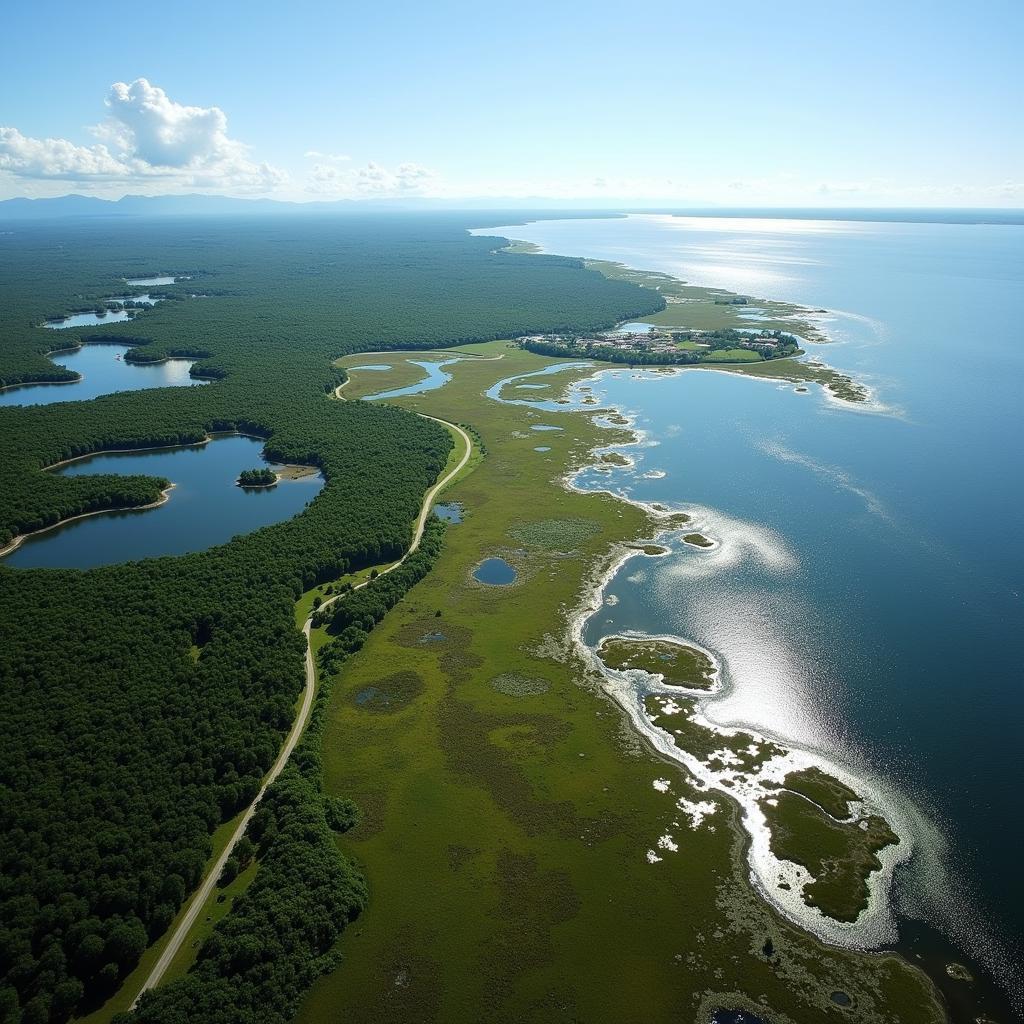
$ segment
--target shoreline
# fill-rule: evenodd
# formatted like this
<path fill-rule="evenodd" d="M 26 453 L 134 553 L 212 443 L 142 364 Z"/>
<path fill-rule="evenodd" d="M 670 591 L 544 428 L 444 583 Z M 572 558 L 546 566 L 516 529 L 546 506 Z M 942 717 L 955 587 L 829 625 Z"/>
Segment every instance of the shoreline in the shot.
<path fill-rule="evenodd" d="M 671 734 L 647 721 L 641 694 L 677 695 L 693 701 L 698 710 L 692 721 L 724 737 L 742 731 L 786 749 L 783 775 L 816 766 L 856 792 L 862 799 L 851 804 L 851 813 L 878 813 L 899 836 L 899 844 L 887 846 L 877 854 L 882 866 L 867 875 L 868 903 L 853 922 L 842 922 L 803 902 L 799 885 L 779 893 L 773 886 L 780 861 L 767 849 L 770 832 L 762 812 L 752 822 L 745 802 L 730 788 L 707 785 L 726 800 L 730 823 L 740 840 L 732 860 L 765 905 L 789 923 L 830 947 L 899 959 L 927 976 L 950 1021 L 992 1024 L 982 1008 L 1009 1006 L 985 953 L 964 946 L 962 939 L 952 940 L 934 924 L 918 922 L 902 907 L 900 875 L 913 857 L 933 884 L 946 883 L 945 841 L 939 831 L 908 796 L 869 773 L 862 774 L 828 754 L 744 723 L 719 723 L 704 710 L 732 689 L 720 658 L 693 639 L 681 635 L 614 628 L 592 647 L 582 639 L 587 623 L 603 609 L 608 586 L 632 558 L 664 558 L 670 551 L 646 552 L 641 541 L 625 539 L 613 543 L 606 557 L 595 562 L 568 617 L 568 637 L 574 654 L 588 669 L 585 686 L 605 697 L 626 721 L 632 735 L 661 761 L 683 771 L 691 783 L 703 776 L 673 743 Z M 645 445 L 650 435 L 614 406 L 592 408 L 570 401 L 564 411 L 585 412 L 596 425 L 629 433 L 629 440 L 595 445 L 558 482 L 567 489 L 588 494 L 605 494 L 645 510 L 654 529 L 653 543 L 705 524 L 708 510 L 646 502 L 622 494 L 608 486 L 586 487 L 578 483 L 580 475 L 601 465 L 595 457 L 601 452 Z M 635 640 L 667 640 L 693 647 L 708 655 L 715 666 L 716 685 L 709 691 L 692 691 L 658 682 L 641 670 L 609 671 L 596 654 L 601 641 L 617 634 Z M 567 397 L 583 383 L 624 368 L 604 367 L 565 385 L 562 394 Z M 968 963 L 974 979 L 968 984 L 958 982 L 949 965 Z M 668 521 L 680 512 L 693 516 L 689 524 L 673 527 Z M 639 689 L 628 681 L 631 671 L 652 681 Z M 924 930 L 929 934 L 922 953 L 912 937 Z M 794 874 L 812 880 L 804 868 L 794 865 Z M 792 894 L 795 900 L 781 901 L 778 896 Z M 668 740 L 668 750 L 657 741 Z"/>
<path fill-rule="evenodd" d="M 644 928 L 649 937 L 642 955 L 652 960 L 652 976 L 664 984 L 664 995 L 681 983 L 698 994 L 722 988 L 711 947 L 704 959 L 700 943 L 721 928 L 727 989 L 747 990 L 746 973 L 738 975 L 736 964 L 768 972 L 749 995 L 768 990 L 773 1006 L 814 1005 L 826 1017 L 831 1009 L 829 992 L 844 989 L 864 996 L 863 1009 L 874 1006 L 872 995 L 879 978 L 891 978 L 896 990 L 917 993 L 920 1019 L 941 1020 L 931 982 L 896 955 L 883 959 L 823 944 L 805 928 L 792 926 L 749 882 L 749 868 L 733 868 L 745 838 L 739 807 L 717 795 L 699 794 L 678 762 L 653 749 L 648 738 L 606 691 L 600 674 L 588 672 L 567 630 L 572 612 L 588 605 L 596 583 L 627 555 L 636 554 L 635 542 L 678 523 L 672 509 L 642 510 L 595 496 L 589 490 L 569 493 L 560 485 L 563 477 L 582 464 L 592 464 L 594 448 L 613 449 L 617 442 L 643 441 L 633 432 L 601 429 L 593 420 L 602 413 L 601 405 L 581 408 L 596 415 L 584 418 L 558 416 L 559 412 L 582 411 L 552 402 L 539 409 L 535 403 L 504 399 L 500 405 L 485 398 L 496 386 L 509 381 L 501 395 L 522 396 L 514 387 L 537 367 L 549 372 L 554 361 L 518 351 L 507 354 L 504 373 L 457 366 L 452 383 L 420 397 L 410 395 L 404 407 L 477 423 L 496 461 L 483 463 L 483 475 L 454 495 L 476 510 L 467 519 L 468 526 L 452 534 L 453 549 L 430 575 L 411 623 L 397 622 L 371 641 L 349 679 L 351 697 L 364 685 L 362 669 L 371 682 L 375 665 L 392 640 L 396 667 L 407 665 L 421 672 L 420 646 L 415 642 L 425 630 L 437 628 L 431 612 L 442 608 L 446 625 L 441 626 L 454 657 L 466 637 L 482 629 L 487 651 L 493 642 L 502 653 L 494 662 L 468 667 L 461 679 L 468 689 L 462 696 L 438 697 L 438 708 L 475 709 L 489 729 L 508 724 L 518 732 L 523 722 L 553 722 L 564 712 L 574 738 L 566 753 L 573 759 L 565 764 L 538 749 L 528 732 L 525 750 L 518 741 L 512 750 L 516 766 L 527 755 L 540 754 L 530 785 L 542 788 L 542 803 L 559 814 L 568 792 L 549 788 L 564 781 L 567 767 L 576 781 L 556 785 L 573 789 L 587 780 L 595 805 L 587 798 L 588 822 L 602 807 L 644 809 L 630 820 L 627 858 L 587 833 L 570 830 L 574 840 L 579 834 L 593 850 L 570 855 L 561 849 L 549 850 L 539 864 L 551 871 L 592 880 L 591 870 L 605 872 L 613 890 L 616 878 L 638 887 L 636 895 L 651 921 L 663 921 L 669 930 Z M 486 553 L 502 553 L 511 529 L 528 551 L 519 588 L 510 588 L 480 607 L 465 572 Z M 515 806 L 510 808 L 501 779 L 511 770 L 505 743 L 486 743 L 487 763 L 499 774 L 485 787 L 487 815 L 495 815 L 487 840 L 472 839 L 489 851 L 507 827 L 510 835 L 523 826 Z M 400 871 L 406 856 L 392 851 L 378 824 L 366 838 L 380 884 L 398 885 L 391 898 L 406 890 L 391 872 Z M 529 706 L 508 703 L 507 694 L 497 686 L 481 685 L 493 673 L 514 672 L 546 680 Z M 675 960 L 685 962 L 691 949 L 693 969 L 682 982 L 671 957 L 658 961 L 657 935 L 668 936 L 679 918 L 692 922 L 671 950 L 684 950 Z M 377 790 L 366 772 L 375 771 L 379 757 L 390 761 L 395 743 L 380 735 L 380 752 L 368 754 L 354 773 L 357 794 Z M 702 833 L 690 833 L 689 812 L 672 804 L 684 793 L 697 805 L 713 799 L 719 814 L 709 820 Z M 480 613 L 506 606 L 508 618 L 522 616 L 523 636 L 531 638 L 515 653 L 501 640 L 503 617 Z M 387 949 L 387 933 L 403 915 L 393 906 L 367 930 L 374 957 Z M 342 971 L 318 987 L 308 1005 L 321 1008 L 350 991 Z M 552 456 L 531 455 L 533 425 L 561 424 L 561 434 L 552 434 Z M 401 734 L 403 754 L 417 764 L 429 725 L 412 726 Z M 544 393 L 554 398 L 569 382 L 580 381 L 583 389 L 601 367 L 577 366 L 558 377 L 560 386 Z M 463 779 L 467 766 L 447 758 L 431 767 L 431 779 Z M 785 958 L 774 972 L 760 952 L 766 934 L 774 937 Z M 612 927 L 618 910 L 584 900 L 593 922 Z M 504 482 L 509 472 L 519 466 L 529 487 L 506 494 Z M 820 983 L 813 991 L 790 992 L 809 980 L 797 968 L 799 957 Z M 700 890 L 687 894 L 676 882 L 700 874 Z M 358 709 L 338 729 L 339 738 L 358 726 Z M 444 861 L 430 867 L 430 877 L 448 878 Z M 585 543 L 582 556 L 570 564 L 561 561 Z M 377 975 L 358 979 L 378 992 Z M 661 778 L 672 778 L 673 793 L 664 795 Z M 465 896 L 469 878 L 451 880 Z M 497 512 L 497 523 L 479 514 L 487 508 Z M 482 350 L 495 353 L 509 343 L 496 343 Z M 571 693 L 579 686 L 587 699 L 572 698 Z M 650 853 L 666 861 L 655 868 Z M 576 756 L 595 759 L 579 762 L 578 778 Z M 639 449 L 624 450 L 649 458 Z M 612 483 L 593 476 L 595 484 Z"/>
<path fill-rule="evenodd" d="M 133 346 L 120 341 L 102 340 L 104 341 L 84 341 L 75 345 L 49 350 L 42 354 L 43 358 L 50 359 L 54 356 L 64 353 L 78 353 L 91 346 L 99 347 L 104 346 L 119 347 L 129 351 Z M 70 385 L 80 383 L 86 379 L 86 375 L 76 371 L 70 371 L 77 375 L 71 379 L 26 381 L 0 386 L 0 393 L 17 389 L 44 386 Z M 139 361 L 126 359 L 121 360 L 127 365 L 140 368 L 162 365 L 174 361 L 184 361 L 194 365 L 200 361 L 198 357 L 168 355 L 156 360 Z M 190 379 L 214 382 L 220 378 L 190 373 Z M 108 392 L 114 394 L 119 392 Z"/>
<path fill-rule="evenodd" d="M 702 650 L 713 660 L 717 685 L 710 691 L 685 691 L 685 697 L 695 702 L 692 723 L 724 738 L 747 732 L 760 744 L 782 748 L 783 755 L 768 759 L 774 763 L 770 774 L 762 768 L 751 776 L 764 782 L 779 782 L 790 773 L 816 767 L 849 786 L 861 797 L 856 806 L 884 818 L 900 840 L 878 852 L 881 867 L 866 876 L 867 903 L 853 922 L 840 921 L 803 902 L 802 887 L 813 879 L 805 868 L 773 856 L 770 847 L 771 832 L 758 802 L 769 794 L 754 780 L 746 797 L 724 784 L 708 766 L 674 743 L 671 734 L 649 721 L 641 700 L 649 694 L 661 697 L 683 696 L 682 689 L 651 681 L 638 687 L 635 674 L 608 669 L 582 637 L 587 623 L 604 606 L 606 589 L 628 561 L 646 555 L 642 548 L 626 540 L 617 542 L 588 576 L 576 607 L 569 615 L 568 639 L 573 650 L 597 681 L 601 691 L 626 715 L 638 737 L 662 759 L 683 770 L 705 788 L 729 798 L 738 811 L 740 826 L 748 841 L 747 874 L 762 899 L 793 924 L 830 944 L 852 949 L 881 948 L 896 940 L 896 922 L 893 897 L 893 876 L 898 865 L 906 862 L 914 852 L 913 831 L 893 796 L 879 792 L 874 783 L 822 754 L 764 730 L 739 723 L 721 724 L 707 713 L 707 705 L 732 689 L 721 658 L 684 635 L 631 632 L 632 639 L 666 639 Z M 628 439 L 591 446 L 579 464 L 564 471 L 558 483 L 566 489 L 587 494 L 603 493 L 643 510 L 654 532 L 651 542 L 659 545 L 699 529 L 711 536 L 711 547 L 687 546 L 710 553 L 723 547 L 708 519 L 710 510 L 663 506 L 631 498 L 610 487 L 585 487 L 578 481 L 585 472 L 601 467 L 600 453 L 645 446 L 649 433 L 636 426 L 635 419 L 614 406 L 591 408 L 571 399 L 563 410 L 587 413 L 596 426 L 628 433 Z M 562 398 L 580 394 L 580 384 L 625 368 L 596 366 L 590 373 L 564 385 Z M 779 879 L 789 884 L 789 890 L 776 890 Z M 502 381 L 502 390 L 515 380 Z"/>
<path fill-rule="evenodd" d="M 884 817 L 901 841 L 880 851 L 881 868 L 867 876 L 868 901 L 854 922 L 841 922 L 804 903 L 800 891 L 810 877 L 805 870 L 775 857 L 770 850 L 770 830 L 757 802 L 764 794 L 743 801 L 734 787 L 723 786 L 704 764 L 672 741 L 671 734 L 648 721 L 641 705 L 633 698 L 648 695 L 679 696 L 680 688 L 654 682 L 637 688 L 627 673 L 607 668 L 583 637 L 587 623 L 604 605 L 607 588 L 629 560 L 653 556 L 619 542 L 609 568 L 594 575 L 592 585 L 582 593 L 580 603 L 570 617 L 570 636 L 576 653 L 602 681 L 602 688 L 632 721 L 634 728 L 661 756 L 732 800 L 741 812 L 742 827 L 750 842 L 748 865 L 751 882 L 764 899 L 791 922 L 829 943 L 850 948 L 880 948 L 896 939 L 895 914 L 892 904 L 893 873 L 914 853 L 912 830 L 891 801 L 876 791 L 871 779 L 862 779 L 844 765 L 831 762 L 822 752 L 808 749 L 788 739 L 742 723 L 720 723 L 707 713 L 707 705 L 730 691 L 731 686 L 721 658 L 692 639 L 678 634 L 652 634 L 631 630 L 633 639 L 666 639 L 700 649 L 713 660 L 717 685 L 707 691 L 685 691 L 696 704 L 692 722 L 724 738 L 741 731 L 786 750 L 779 779 L 790 772 L 817 766 L 858 792 L 866 809 Z M 683 535 L 699 528 L 711 537 L 713 548 L 688 547 L 709 552 L 723 546 L 702 516 L 693 516 L 693 507 L 653 507 L 651 503 L 629 497 L 609 487 L 597 489 L 580 485 L 579 478 L 597 463 L 590 461 L 562 475 L 561 486 L 583 493 L 604 493 L 644 510 L 656 531 L 651 541 L 657 545 Z M 632 441 L 590 449 L 588 456 L 618 447 L 642 446 L 649 435 L 621 410 L 610 406 L 591 413 L 591 418 L 601 427 L 611 415 L 628 422 L 608 424 L 632 435 Z M 772 882 L 782 876 L 790 885 L 791 899 L 782 899 Z M 667 521 L 680 514 L 691 516 L 684 525 L 669 525 Z M 567 410 L 587 412 L 570 405 Z"/>
<path fill-rule="evenodd" d="M 177 485 L 172 482 L 168 487 L 161 490 L 161 497 L 155 501 L 142 505 L 117 507 L 97 510 L 72 516 L 40 529 L 15 536 L 7 545 L 0 549 L 0 559 L 14 552 L 27 540 L 42 534 L 65 526 L 76 521 L 95 516 L 123 512 L 139 512 L 154 509 L 162 506 L 170 500 L 171 492 Z"/>
<path fill-rule="evenodd" d="M 716 307 L 717 325 L 744 331 L 754 330 L 756 321 L 730 320 L 727 310 L 754 309 L 762 311 L 762 327 L 773 325 L 809 345 L 838 344 L 823 326 L 823 317 L 852 316 L 843 312 L 825 310 L 786 300 L 752 299 L 742 305 L 715 302 L 716 298 L 744 298 L 738 293 L 714 286 L 694 285 L 664 272 L 634 268 L 622 261 L 581 258 L 586 267 L 613 280 L 623 280 L 659 292 L 666 300 L 666 308 L 648 316 L 620 321 L 616 327 L 632 322 L 644 323 L 661 330 L 708 329 L 704 324 L 662 324 L 655 321 L 673 307 L 702 302 Z M 865 382 L 829 365 L 802 349 L 799 354 L 754 362 L 716 362 L 687 364 L 662 364 L 669 369 L 702 369 L 798 385 L 817 384 L 830 401 L 843 408 L 856 408 L 868 412 L 890 412 Z M 532 255 L 546 254 L 543 246 L 509 237 L 508 244 L 492 251 Z M 786 363 L 795 370 L 792 374 L 777 374 L 764 368 Z M 667 284 L 680 293 L 687 291 L 695 293 L 693 297 L 669 296 L 662 288 Z M 626 363 L 613 365 L 630 369 L 638 368 Z"/>
<path fill-rule="evenodd" d="M 170 492 L 177 486 L 172 482 L 169 486 L 161 491 L 161 499 L 143 505 L 114 507 L 96 510 L 66 518 L 40 529 L 17 535 L 0 550 L 0 559 L 14 552 L 28 539 L 91 516 L 131 511 L 144 511 L 154 509 L 161 506 L 170 500 Z M 131 454 L 143 452 L 202 447 L 219 437 L 242 436 L 266 442 L 270 439 L 239 431 L 214 431 L 200 441 L 171 445 L 153 445 L 137 448 L 105 449 L 87 453 L 41 467 L 40 472 L 47 472 L 75 462 L 101 455 L 122 454 Z M 283 474 L 277 474 L 275 485 L 283 478 Z M 321 471 L 314 469 L 314 474 Z"/>

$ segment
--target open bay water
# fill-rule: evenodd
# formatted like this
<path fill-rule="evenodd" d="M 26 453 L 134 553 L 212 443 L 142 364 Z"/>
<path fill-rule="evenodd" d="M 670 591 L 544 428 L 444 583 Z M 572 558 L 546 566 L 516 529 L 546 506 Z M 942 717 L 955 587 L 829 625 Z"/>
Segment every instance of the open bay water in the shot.
<path fill-rule="evenodd" d="M 632 414 L 645 442 L 626 450 L 637 463 L 628 469 L 585 473 L 577 483 L 689 510 L 719 546 L 705 552 L 676 542 L 669 558 L 628 560 L 605 593 L 612 599 L 587 624 L 587 640 L 629 629 L 691 638 L 722 657 L 727 688 L 709 710 L 718 722 L 748 725 L 819 752 L 873 782 L 902 805 L 914 824 L 914 856 L 897 872 L 894 896 L 902 916 L 928 921 L 992 971 L 1020 1008 L 1024 941 L 1024 878 L 1019 865 L 1024 784 L 1024 458 L 1024 339 L 1015 302 L 1024 278 L 1024 227 L 1011 226 L 642 217 L 552 221 L 478 231 L 535 242 L 549 253 L 613 260 L 701 284 L 828 309 L 821 322 L 836 344 L 811 347 L 811 354 L 867 382 L 882 409 L 868 412 L 826 401 L 819 392 L 702 370 L 666 375 L 615 370 L 596 377 L 595 397 Z"/>

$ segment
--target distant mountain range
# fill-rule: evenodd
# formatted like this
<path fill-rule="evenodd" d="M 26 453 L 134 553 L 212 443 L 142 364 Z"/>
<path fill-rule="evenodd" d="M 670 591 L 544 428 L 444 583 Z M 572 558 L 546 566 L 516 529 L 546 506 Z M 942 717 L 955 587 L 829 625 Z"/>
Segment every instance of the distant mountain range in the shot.
<path fill-rule="evenodd" d="M 555 212 L 574 217 L 628 212 L 669 214 L 698 217 L 761 218 L 980 224 L 1024 224 L 1024 209 L 828 208 L 728 208 L 694 204 L 685 207 L 632 202 L 627 199 L 579 202 L 532 197 L 518 198 L 505 197 L 455 200 L 417 197 L 299 202 L 264 199 L 248 199 L 204 194 L 151 196 L 128 195 L 116 200 L 71 194 L 62 197 L 30 199 L 16 198 L 0 201 L 0 223 L 50 220 L 68 218 L 239 216 L 250 215 L 329 215 L 378 212 L 467 210 L 548 213 Z"/>

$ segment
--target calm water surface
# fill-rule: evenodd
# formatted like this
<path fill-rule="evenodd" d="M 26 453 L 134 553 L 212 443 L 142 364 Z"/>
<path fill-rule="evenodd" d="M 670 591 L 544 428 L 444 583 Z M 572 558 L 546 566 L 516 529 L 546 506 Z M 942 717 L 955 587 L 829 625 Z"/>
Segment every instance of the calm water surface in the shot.
<path fill-rule="evenodd" d="M 453 524 L 460 524 L 463 520 L 463 508 L 459 503 L 451 502 L 434 504 L 433 511 L 436 516 L 446 522 Z"/>
<path fill-rule="evenodd" d="M 0 406 L 25 406 L 70 401 L 82 401 L 111 393 L 160 387 L 197 385 L 208 382 L 191 378 L 189 374 L 194 360 L 173 359 L 157 364 L 143 365 L 133 364 L 118 358 L 128 350 L 128 346 L 102 344 L 98 345 L 86 345 L 74 352 L 55 353 L 52 358 L 54 362 L 80 374 L 82 380 L 64 384 L 34 384 L 0 391 Z"/>
<path fill-rule="evenodd" d="M 364 400 L 374 400 L 392 398 L 418 394 L 440 388 L 451 379 L 451 374 L 446 372 L 442 368 L 447 365 L 459 361 L 459 358 L 450 358 L 437 361 L 411 360 L 407 361 L 425 370 L 426 376 L 415 384 L 388 390 L 374 394 L 365 396 Z M 363 369 L 379 369 L 375 365 Z"/>
<path fill-rule="evenodd" d="M 64 329 L 83 326 L 92 326 L 100 324 L 109 324 L 127 321 L 133 315 L 126 310 L 119 310 L 109 310 L 102 316 L 95 312 L 88 312 L 72 314 L 58 320 L 48 321 L 41 325 L 47 329 Z"/>
<path fill-rule="evenodd" d="M 618 601 L 589 622 L 590 638 L 627 628 L 688 636 L 722 655 L 733 690 L 712 709 L 722 722 L 744 722 L 829 754 L 886 784 L 925 815 L 914 860 L 897 881 L 901 910 L 939 926 L 996 971 L 1004 985 L 1021 995 L 1020 950 L 1024 948 L 1024 875 L 1021 871 L 1024 707 L 1024 458 L 1024 343 L 1016 300 L 1024 280 L 1024 227 L 648 217 L 555 221 L 480 231 L 533 241 L 551 253 L 614 260 L 705 284 L 832 310 L 824 325 L 838 342 L 813 352 L 868 381 L 884 410 L 853 412 L 789 387 L 700 370 L 667 376 L 616 371 L 599 376 L 596 396 L 633 413 L 647 440 L 628 452 L 638 460 L 634 469 L 586 475 L 581 483 L 606 488 L 611 480 L 631 498 L 689 507 L 702 530 L 724 543 L 711 553 L 675 544 L 671 558 L 629 561 L 609 590 Z"/>
<path fill-rule="evenodd" d="M 514 582 L 517 576 L 516 569 L 501 557 L 491 557 L 482 561 L 473 572 L 474 579 L 487 585 L 498 586 L 508 585 Z"/>
<path fill-rule="evenodd" d="M 74 462 L 54 471 L 69 476 L 103 473 L 134 474 L 165 477 L 175 484 L 168 502 L 156 508 L 132 512 L 103 513 L 31 537 L 1 561 L 4 565 L 24 568 L 53 567 L 85 568 L 163 555 L 178 555 L 226 542 L 233 537 L 295 516 L 318 494 L 324 482 L 319 473 L 294 480 L 284 479 L 271 489 L 242 489 L 234 483 L 242 470 L 262 465 L 262 441 L 242 436 L 219 436 L 206 445 L 139 452 L 101 454 Z"/>
<path fill-rule="evenodd" d="M 152 287 L 157 286 L 162 286 L 174 284 L 179 278 L 172 276 L 153 276 L 144 278 L 126 279 L 125 283 L 130 286 Z M 180 278 L 180 280 L 188 280 L 188 278 Z"/>

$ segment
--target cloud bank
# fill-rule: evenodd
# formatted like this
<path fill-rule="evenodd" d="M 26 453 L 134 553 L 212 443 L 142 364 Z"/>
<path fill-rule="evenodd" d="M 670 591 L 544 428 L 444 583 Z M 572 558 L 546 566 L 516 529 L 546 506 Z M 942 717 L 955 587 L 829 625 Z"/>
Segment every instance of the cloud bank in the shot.
<path fill-rule="evenodd" d="M 59 138 L 38 139 L 25 136 L 15 127 L 0 127 L 0 170 L 22 179 L 58 180 L 81 183 L 123 183 L 158 180 L 171 187 L 195 187 L 266 192 L 284 182 L 286 174 L 268 164 L 251 160 L 248 147 L 228 135 L 226 114 L 218 107 L 187 106 L 173 101 L 165 91 L 141 77 L 130 83 L 114 82 L 105 100 L 109 116 L 90 131 L 99 140 L 93 145 L 81 145 Z"/>

